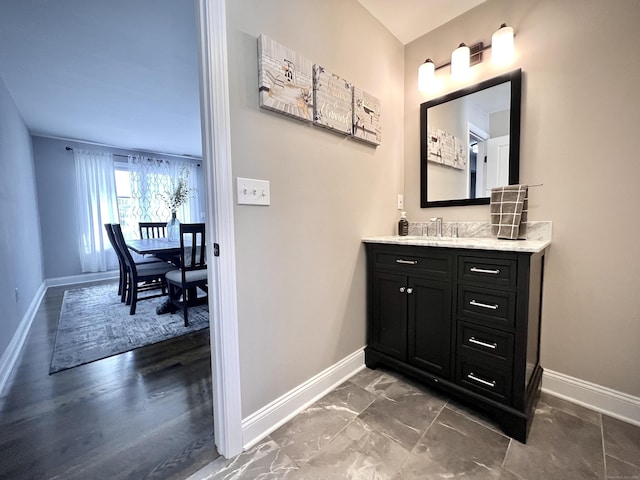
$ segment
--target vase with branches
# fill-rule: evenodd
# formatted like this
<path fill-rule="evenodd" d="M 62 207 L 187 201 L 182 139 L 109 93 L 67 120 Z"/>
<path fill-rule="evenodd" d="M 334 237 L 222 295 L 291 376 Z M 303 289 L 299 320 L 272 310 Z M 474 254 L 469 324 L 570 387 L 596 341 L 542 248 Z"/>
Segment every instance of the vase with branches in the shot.
<path fill-rule="evenodd" d="M 169 241 L 175 240 L 179 240 L 180 222 L 177 218 L 177 209 L 188 201 L 195 193 L 196 189 L 189 186 L 189 171 L 183 168 L 180 172 L 177 180 L 170 179 L 170 188 L 166 191 L 160 194 L 161 199 L 171 213 L 171 218 L 167 224 L 167 236 Z"/>

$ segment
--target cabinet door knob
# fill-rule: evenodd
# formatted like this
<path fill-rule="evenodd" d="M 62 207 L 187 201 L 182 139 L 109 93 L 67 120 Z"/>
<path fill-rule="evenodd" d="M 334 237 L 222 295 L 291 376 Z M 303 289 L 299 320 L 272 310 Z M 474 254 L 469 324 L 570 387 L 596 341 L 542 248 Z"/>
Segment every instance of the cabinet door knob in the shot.
<path fill-rule="evenodd" d="M 412 294 L 413 290 L 413 288 L 407 288 L 407 292 L 408 294 Z"/>
<path fill-rule="evenodd" d="M 406 292 L 405 291 L 405 287 L 400 287 L 399 291 L 402 293 Z"/>

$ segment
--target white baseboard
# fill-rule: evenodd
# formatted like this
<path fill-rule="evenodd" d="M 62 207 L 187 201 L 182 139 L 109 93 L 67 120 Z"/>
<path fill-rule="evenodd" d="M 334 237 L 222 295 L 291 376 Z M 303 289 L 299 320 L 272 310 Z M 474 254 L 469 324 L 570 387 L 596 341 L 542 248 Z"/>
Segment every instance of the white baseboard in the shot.
<path fill-rule="evenodd" d="M 46 287 L 45 282 L 42 282 L 35 294 L 17 329 L 5 351 L 0 358 L 0 395 L 2 395 L 4 389 L 19 358 L 25 343 L 33 321 L 46 291 Z"/>
<path fill-rule="evenodd" d="M 359 371 L 364 368 L 364 349 L 355 352 L 267 405 L 246 418 L 242 420 L 243 448 L 248 449 L 292 418 L 298 413 Z M 554 371 L 544 370 L 541 390 L 550 394 L 632 424 L 640 425 L 640 398 L 636 397 Z"/>
<path fill-rule="evenodd" d="M 100 272 L 92 273 L 88 273 L 64 277 L 51 278 L 46 280 L 47 287 L 81 284 L 95 281 L 119 278 L 119 270 Z"/>
<path fill-rule="evenodd" d="M 249 416 L 242 420 L 243 448 L 246 450 L 288 421 L 300 412 L 365 367 L 364 360 L 364 349 L 360 349 L 272 402 Z"/>
<path fill-rule="evenodd" d="M 542 390 L 545 392 L 629 423 L 640 426 L 640 398 L 617 391 L 570 376 L 545 369 L 542 382 Z"/>
<path fill-rule="evenodd" d="M 117 279 L 119 276 L 119 271 L 109 271 L 105 272 L 90 273 L 78 275 L 48 279 L 43 281 L 34 295 L 30 304 L 7 348 L 0 358 L 0 396 L 5 387 L 18 360 L 25 343 L 33 321 L 44 296 L 48 288 L 54 286 L 70 285 L 79 284 L 108 279 Z"/>

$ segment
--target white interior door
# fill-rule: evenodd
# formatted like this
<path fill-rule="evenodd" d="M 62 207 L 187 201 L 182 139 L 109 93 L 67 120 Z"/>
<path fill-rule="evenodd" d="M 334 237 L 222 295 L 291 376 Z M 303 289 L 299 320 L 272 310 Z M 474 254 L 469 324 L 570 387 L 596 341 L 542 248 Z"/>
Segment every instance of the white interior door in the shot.
<path fill-rule="evenodd" d="M 476 164 L 476 187 L 475 198 L 481 198 L 489 196 L 489 191 L 487 190 L 486 169 L 487 145 L 487 141 L 482 141 L 477 144 L 478 148 Z"/>
<path fill-rule="evenodd" d="M 508 185 L 509 181 L 509 135 L 498 137 L 487 139 L 486 146 L 487 150 L 486 155 L 487 160 L 485 165 L 486 171 L 486 188 L 484 196 L 488 196 L 491 188 Z"/>

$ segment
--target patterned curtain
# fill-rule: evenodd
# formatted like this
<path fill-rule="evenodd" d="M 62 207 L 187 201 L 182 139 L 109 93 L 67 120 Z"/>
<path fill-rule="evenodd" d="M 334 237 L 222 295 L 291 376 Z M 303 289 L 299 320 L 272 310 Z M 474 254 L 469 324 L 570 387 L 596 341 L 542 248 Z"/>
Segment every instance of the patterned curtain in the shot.
<path fill-rule="evenodd" d="M 169 222 L 172 213 L 161 196 L 173 191 L 180 176 L 186 177 L 190 186 L 193 190 L 188 201 L 177 209 L 177 218 L 184 223 L 198 222 L 203 221 L 203 192 L 198 192 L 199 178 L 199 167 L 196 163 L 187 161 L 160 159 L 137 155 L 130 155 L 128 159 L 131 187 L 131 210 L 124 228 L 132 238 L 136 238 L 138 234 L 138 222 L 142 221 L 157 222 Z"/>

